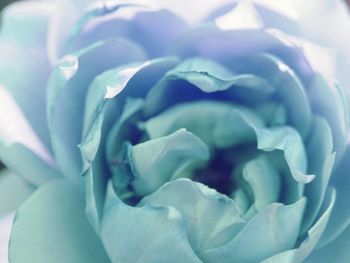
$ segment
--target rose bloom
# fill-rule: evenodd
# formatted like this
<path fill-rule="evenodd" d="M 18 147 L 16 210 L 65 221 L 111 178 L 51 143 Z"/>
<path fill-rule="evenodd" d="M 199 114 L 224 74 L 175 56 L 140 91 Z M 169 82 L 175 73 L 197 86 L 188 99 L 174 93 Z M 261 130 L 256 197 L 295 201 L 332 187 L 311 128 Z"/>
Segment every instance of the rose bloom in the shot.
<path fill-rule="evenodd" d="M 15 213 L 9 245 L 9 261 L 13 263 L 43 262 L 186 263 L 265 262 L 349 262 L 350 230 L 350 209 L 348 205 L 350 189 L 350 152 L 348 147 L 349 121 L 346 87 L 349 83 L 348 71 L 350 21 L 343 2 L 335 1 L 176 1 L 23 1 L 5 8 L 0 36 L 0 158 L 5 165 L 23 178 L 35 191 Z"/>

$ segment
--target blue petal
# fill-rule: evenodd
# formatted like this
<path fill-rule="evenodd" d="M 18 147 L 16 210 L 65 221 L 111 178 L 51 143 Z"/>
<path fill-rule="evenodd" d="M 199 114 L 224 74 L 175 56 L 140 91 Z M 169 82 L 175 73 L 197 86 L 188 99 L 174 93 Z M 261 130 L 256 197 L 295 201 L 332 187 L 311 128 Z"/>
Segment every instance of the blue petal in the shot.
<path fill-rule="evenodd" d="M 148 134 L 152 138 L 163 136 L 180 128 L 186 128 L 201 138 L 206 143 L 211 146 L 213 145 L 220 148 L 227 148 L 245 142 L 252 142 L 256 137 L 258 149 L 268 152 L 276 150 L 282 150 L 293 177 L 297 182 L 306 183 L 310 182 L 314 176 L 305 174 L 307 170 L 307 157 L 302 139 L 298 132 L 292 127 L 288 126 L 284 126 L 272 128 L 265 128 L 261 119 L 248 109 L 223 102 L 202 102 L 197 102 L 180 104 L 147 121 L 145 125 Z"/>
<path fill-rule="evenodd" d="M 286 107 L 287 113 L 288 123 L 299 131 L 303 138 L 308 134 L 311 124 L 312 114 L 305 87 L 297 75 L 287 64 L 277 57 L 264 54 L 266 55 L 258 55 L 251 58 L 253 61 L 249 62 L 255 64 L 254 67 L 260 66 L 260 74 L 270 81 L 271 79 L 271 85 L 275 86 L 278 99 Z M 294 106 L 298 104 L 298 107 Z"/>
<path fill-rule="evenodd" d="M 333 142 L 331 129 L 328 124 L 323 118 L 315 117 L 313 126 L 306 144 L 306 148 L 308 157 L 308 172 L 315 174 L 315 179 L 310 184 L 306 185 L 304 194 L 308 201 L 304 219 L 303 226 L 301 231 L 302 233 L 309 229 L 320 209 L 333 168 L 335 157 L 335 153 L 333 153 Z"/>
<path fill-rule="evenodd" d="M 302 79 L 300 75 L 298 75 L 296 70 L 291 67 L 287 63 L 277 56 L 269 53 L 259 53 L 250 55 L 233 63 L 231 67 L 242 74 L 251 73 L 263 78 L 269 80 L 270 84 L 276 88 L 276 100 L 286 108 L 287 114 L 287 120 L 289 124 L 297 129 L 303 138 L 307 135 L 311 126 L 312 116 L 311 106 L 307 94 L 306 90 L 308 82 Z M 298 108 L 294 106 L 298 104 Z"/>
<path fill-rule="evenodd" d="M 184 224 L 180 214 L 174 207 L 145 206 L 140 208 L 131 207 L 124 204 L 114 195 L 113 190 L 110 183 L 107 199 L 105 214 L 103 218 L 101 230 L 101 235 L 103 243 L 110 257 L 113 262 L 145 262 L 160 263 L 164 262 L 175 263 L 181 262 L 188 263 L 199 263 L 201 262 L 192 249 L 188 241 Z"/>
<path fill-rule="evenodd" d="M 337 199 L 334 206 L 330 219 L 325 232 L 320 242 L 320 246 L 324 246 L 332 241 L 339 235 L 349 226 L 350 222 L 350 210 L 348 209 L 349 205 L 348 204 L 350 196 L 350 184 L 348 175 L 350 170 L 350 148 L 349 145 L 343 158 L 336 169 L 333 173 L 329 184 L 333 186 L 337 192 Z"/>
<path fill-rule="evenodd" d="M 166 182 L 170 180 L 173 174 L 176 174 L 176 171 L 184 165 L 189 165 L 194 162 L 205 161 L 209 158 L 209 147 L 195 135 L 189 132 L 184 129 L 180 129 L 172 134 L 132 146 L 130 150 L 130 164 L 132 172 L 135 177 L 132 182 L 132 185 L 135 192 L 141 196 L 152 193 L 153 192 Z"/>
<path fill-rule="evenodd" d="M 145 112 L 149 115 L 153 115 L 170 106 L 180 101 L 185 101 L 193 99 L 197 100 L 209 96 L 226 100 L 247 99 L 248 95 L 250 100 L 262 100 L 268 98 L 274 93 L 275 89 L 265 80 L 258 76 L 251 74 L 235 74 L 223 66 L 211 60 L 200 58 L 192 58 L 185 61 L 174 69 L 169 71 L 150 91 L 146 98 Z M 187 82 L 189 85 L 178 84 L 180 80 Z M 194 86 L 199 89 L 193 89 Z M 217 93 L 224 92 L 221 94 Z"/>
<path fill-rule="evenodd" d="M 243 179 L 248 182 L 252 190 L 254 197 L 254 206 L 257 211 L 260 211 L 264 208 L 272 203 L 277 202 L 280 196 L 281 186 L 281 180 L 280 175 L 277 170 L 269 161 L 269 160 L 263 157 L 260 157 L 247 162 L 242 171 L 243 175 Z"/>
<path fill-rule="evenodd" d="M 143 99 L 137 99 L 127 98 L 124 107 L 123 111 L 119 118 L 117 122 L 109 132 L 107 139 L 106 148 L 106 152 L 107 158 L 109 163 L 112 164 L 114 159 L 120 150 L 117 146 L 121 146 L 124 140 L 130 141 L 132 136 L 129 132 L 128 125 L 129 125 L 128 121 L 139 114 L 143 109 L 144 103 Z"/>
<path fill-rule="evenodd" d="M 97 4 L 96 0 L 79 0 L 73 1 L 65 0 L 55 1 L 55 10 L 51 18 L 48 31 L 47 46 L 49 58 L 52 64 L 56 64 L 58 60 L 64 56 L 65 52 L 64 48 L 66 43 L 68 40 L 72 30 L 76 24 L 78 20 L 83 14 L 89 10 L 89 6 L 94 3 Z"/>
<path fill-rule="evenodd" d="M 234 8 L 221 16 L 216 18 L 215 21 L 216 26 L 222 30 L 231 30 L 252 29 L 260 29 L 264 27 L 263 22 L 255 8 L 249 1 L 238 1 Z"/>
<path fill-rule="evenodd" d="M 305 262 L 306 263 L 330 262 L 345 263 L 349 261 L 350 256 L 349 252 L 350 242 L 350 225 L 348 225 L 346 229 L 334 240 L 329 244 L 326 246 L 319 249 L 315 250 Z"/>
<path fill-rule="evenodd" d="M 165 9 L 159 9 L 152 3 L 147 4 L 143 3 L 117 1 L 109 1 L 108 4 L 97 6 L 93 8 L 84 16 L 79 20 L 69 41 L 67 47 L 70 50 L 76 50 L 87 46 L 94 42 L 117 37 L 124 37 L 142 45 L 152 57 L 158 57 L 167 53 L 169 45 L 173 43 L 178 35 L 186 28 L 186 24 L 177 16 Z"/>
<path fill-rule="evenodd" d="M 347 102 L 347 98 L 341 88 L 336 85 L 329 85 L 323 77 L 316 74 L 307 91 L 307 92 L 314 112 L 324 117 L 328 122 L 332 130 L 333 139 L 334 145 L 334 150 L 337 154 L 336 159 L 336 163 L 338 163 L 342 157 L 346 147 L 346 142 L 348 134 L 349 124 L 349 112 Z"/>
<path fill-rule="evenodd" d="M 144 74 L 149 73 L 148 71 L 157 76 L 177 62 L 175 58 L 161 58 L 140 63 L 128 64 L 104 72 L 95 78 L 89 88 L 86 100 L 86 104 L 84 116 L 84 120 L 83 137 L 82 142 L 79 146 L 83 154 L 84 164 L 83 170 L 86 170 L 88 166 L 94 158 L 100 142 L 102 123 L 108 100 L 115 98 L 114 103 L 123 108 L 125 97 L 142 96 L 147 92 L 147 86 L 145 82 L 151 80 L 143 78 Z M 144 89 L 132 82 L 138 77 L 142 78 Z M 124 121 L 117 120 L 118 124 L 119 123 Z M 115 145 L 118 142 L 112 141 Z M 128 85 L 129 89 L 125 89 Z"/>
<path fill-rule="evenodd" d="M 282 150 L 293 177 L 296 181 L 304 184 L 313 181 L 314 175 L 305 174 L 307 170 L 307 157 L 304 146 L 303 142 L 299 134 L 293 127 L 287 126 L 281 126 L 283 127 L 269 128 L 259 128 L 255 130 L 257 137 L 258 148 L 265 151 Z"/>
<path fill-rule="evenodd" d="M 52 14 L 54 4 L 45 2 L 21 2 L 12 4 L 3 11 L 0 35 L 0 60 L 4 62 L 0 64 L 0 84 L 5 86 L 7 90 L 11 93 L 36 133 L 49 151 L 51 150 L 49 133 L 45 115 L 46 95 L 46 85 L 51 68 L 46 51 L 46 44 L 47 30 L 49 19 Z"/>
<path fill-rule="evenodd" d="M 97 43 L 78 53 L 64 57 L 54 70 L 50 78 L 48 90 L 48 120 L 51 133 L 52 144 L 54 149 L 55 155 L 64 175 L 74 181 L 78 181 L 79 175 L 81 171 L 81 159 L 77 145 L 81 142 L 83 119 L 84 102 L 89 84 L 98 74 L 116 66 L 134 61 L 142 61 L 144 58 L 144 53 L 136 46 L 128 41 L 122 40 L 110 40 L 105 42 Z M 104 55 L 109 53 L 108 60 Z"/>
<path fill-rule="evenodd" d="M 266 259 L 261 263 L 278 263 L 282 262 L 291 263 L 299 263 L 303 262 L 310 254 L 314 249 L 319 241 L 324 231 L 327 224 L 333 208 L 335 200 L 336 195 L 334 189 L 331 189 L 328 193 L 325 204 L 325 209 L 315 224 L 308 230 L 307 234 L 307 238 L 302 241 L 300 245 L 296 248 L 284 251 Z M 324 262 L 323 260 L 315 262 Z M 307 259 L 305 262 L 309 262 Z"/>
<path fill-rule="evenodd" d="M 14 173 L 3 168 L 0 172 L 0 191 L 3 197 L 7 197 L 0 200 L 0 219 L 7 215 L 16 211 L 21 204 L 33 193 L 33 189 Z M 0 243 L 3 241 L 0 237 Z"/>
<path fill-rule="evenodd" d="M 314 72 L 308 63 L 301 49 L 290 41 L 288 36 L 279 32 L 279 36 L 275 35 L 276 30 L 272 31 L 266 30 L 239 30 L 223 31 L 214 26 L 209 24 L 196 27 L 189 30 L 178 39 L 174 45 L 174 52 L 185 58 L 199 56 L 207 58 L 229 65 L 236 59 L 260 53 L 269 53 L 279 58 L 295 72 L 303 82 L 308 83 Z"/>
<path fill-rule="evenodd" d="M 109 172 L 103 165 L 105 162 L 105 153 L 107 150 L 107 161 L 112 161 L 115 156 L 116 145 L 119 145 L 119 129 L 128 118 L 129 112 L 133 112 L 133 108 L 138 108 L 139 103 L 131 100 L 127 102 L 124 109 L 124 113 L 117 114 L 123 106 L 126 96 L 142 96 L 146 91 L 140 88 L 140 81 L 144 87 L 152 86 L 155 79 L 175 63 L 177 59 L 171 58 L 163 58 L 139 63 L 127 64 L 117 68 L 109 70 L 97 76 L 92 83 L 89 88 L 86 100 L 86 107 L 84 116 L 83 133 L 81 144 L 79 146 L 82 155 L 83 163 L 83 171 L 85 175 L 87 206 L 87 214 L 91 223 L 95 228 L 98 233 L 99 229 L 99 224 L 103 203 L 105 197 L 106 177 Z M 136 103 L 131 104 L 131 101 Z M 150 75 L 152 77 L 145 77 Z"/>
<path fill-rule="evenodd" d="M 287 206 L 276 203 L 272 204 L 253 217 L 233 239 L 224 245 L 203 252 L 199 255 L 206 262 L 215 262 L 219 259 L 224 262 L 233 259 L 238 262 L 258 262 L 268 257 L 285 250 L 293 248 L 297 240 L 305 205 L 305 199 L 301 199 L 294 204 Z"/>
<path fill-rule="evenodd" d="M 240 217 L 236 204 L 229 198 L 199 183 L 194 182 L 188 179 L 179 179 L 161 186 L 157 191 L 141 200 L 139 206 L 150 205 L 165 207 L 169 206 L 174 207 L 179 211 L 184 221 L 191 245 L 198 254 L 201 251 L 219 246 L 224 244 L 233 238 L 241 229 L 245 223 Z"/>
<path fill-rule="evenodd" d="M 169 134 L 181 128 L 185 128 L 195 134 L 211 147 L 226 148 L 232 147 L 238 144 L 247 142 L 251 142 L 255 140 L 255 135 L 251 126 L 258 127 L 263 127 L 264 123 L 255 113 L 249 109 L 233 104 L 215 101 L 197 101 L 179 104 L 146 121 L 144 125 L 147 132 L 150 138 L 158 138 Z"/>
<path fill-rule="evenodd" d="M 197 23 L 202 21 L 211 13 L 226 6 L 228 4 L 232 4 L 233 0 L 225 0 L 209 1 L 193 0 L 190 2 L 184 1 L 186 0 L 168 1 L 156 0 L 152 2 L 154 2 L 160 7 L 168 9 L 177 14 L 181 17 L 186 21 L 190 23 Z M 193 12 L 194 9 L 197 12 Z"/>
<path fill-rule="evenodd" d="M 47 184 L 38 189 L 22 206 L 18 211 L 15 218 L 11 235 L 9 250 L 9 260 L 14 263 L 29 262 L 91 262 L 110 262 L 108 257 L 100 241 L 87 221 L 84 211 L 84 202 L 83 193 L 68 182 L 63 180 L 59 180 Z"/>

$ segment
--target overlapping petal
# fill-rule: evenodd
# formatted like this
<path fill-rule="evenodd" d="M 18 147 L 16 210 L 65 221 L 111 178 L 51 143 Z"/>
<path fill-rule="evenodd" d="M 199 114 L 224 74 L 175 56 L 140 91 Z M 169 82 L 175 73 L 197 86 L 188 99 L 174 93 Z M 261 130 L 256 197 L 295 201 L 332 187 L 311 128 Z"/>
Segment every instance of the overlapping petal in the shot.
<path fill-rule="evenodd" d="M 174 208 L 170 206 L 161 207 L 159 206 L 148 205 L 141 207 L 132 207 L 128 206 L 119 200 L 114 194 L 110 184 L 109 191 L 107 195 L 107 208 L 101 226 L 101 234 L 102 240 L 110 257 L 113 262 L 151 262 L 160 263 L 165 261 L 168 262 L 200 263 L 201 261 L 196 255 L 189 244 L 184 224 L 180 213 Z"/>
<path fill-rule="evenodd" d="M 198 253 L 205 250 L 223 245 L 233 238 L 245 225 L 245 221 L 240 217 L 238 208 L 233 200 L 199 183 L 194 182 L 188 179 L 179 179 L 166 184 L 161 187 L 154 193 L 142 199 L 139 206 L 152 205 L 165 207 L 169 206 L 174 207 L 179 211 L 184 221 L 189 240 L 194 250 Z M 187 200 L 191 200 L 190 204 Z"/>
<path fill-rule="evenodd" d="M 87 87 L 95 77 L 106 70 L 125 63 L 140 61 L 144 60 L 145 56 L 142 50 L 130 41 L 118 39 L 97 43 L 75 54 L 65 56 L 53 71 L 50 78 L 48 90 L 48 119 L 55 156 L 62 170 L 63 174 L 74 181 L 78 181 L 82 166 L 78 147 L 77 146 L 81 141 L 84 111 L 84 102 L 87 92 Z M 103 53 L 109 52 L 108 60 L 104 59 Z"/>
<path fill-rule="evenodd" d="M 135 108 L 137 109 L 139 103 L 131 104 L 132 101 L 124 106 L 124 112 L 121 112 L 126 98 L 124 90 L 128 86 L 127 91 L 135 96 L 141 96 L 147 91 L 139 88 L 140 80 L 147 87 L 156 81 L 157 77 L 161 75 L 176 63 L 176 59 L 172 58 L 164 58 L 133 64 L 128 64 L 119 68 L 111 69 L 97 76 L 90 86 L 86 99 L 86 108 L 84 118 L 82 141 L 79 146 L 82 154 L 83 170 L 85 177 L 87 204 L 87 214 L 90 221 L 98 232 L 99 227 L 99 223 L 105 196 L 105 190 L 108 178 L 100 175 L 109 173 L 108 168 L 103 167 L 105 155 L 105 147 L 106 147 L 108 163 L 112 161 L 119 150 L 114 147 L 120 141 L 119 134 L 120 126 L 124 126 L 124 121 L 128 119 L 128 114 L 132 115 Z M 95 165 L 92 163 L 96 159 Z M 98 152 L 102 153 L 96 156 Z M 108 132 L 110 128 L 112 131 Z M 113 100 L 116 95 L 118 96 Z"/>
<path fill-rule="evenodd" d="M 267 207 L 250 220 L 236 236 L 228 243 L 218 247 L 203 252 L 199 255 L 207 262 L 216 262 L 219 257 L 223 261 L 235 258 L 234 259 L 241 262 L 257 262 L 261 261 L 265 258 L 288 249 L 293 248 L 297 239 L 299 230 L 302 220 L 305 204 L 305 199 L 301 199 L 294 204 L 287 206 L 275 203 Z"/>

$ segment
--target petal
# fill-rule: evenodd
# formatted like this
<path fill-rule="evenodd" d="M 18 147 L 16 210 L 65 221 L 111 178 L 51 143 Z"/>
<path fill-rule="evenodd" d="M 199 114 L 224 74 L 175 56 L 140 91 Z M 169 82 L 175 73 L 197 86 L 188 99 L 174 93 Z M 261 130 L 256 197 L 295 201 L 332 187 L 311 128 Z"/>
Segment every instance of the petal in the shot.
<path fill-rule="evenodd" d="M 315 248 L 323 233 L 327 224 L 333 208 L 335 200 L 336 195 L 334 189 L 331 189 L 328 193 L 325 204 L 325 208 L 321 215 L 315 224 L 308 230 L 306 239 L 304 239 L 298 247 L 294 249 L 284 251 L 271 257 L 270 257 L 263 261 L 263 263 L 277 263 L 281 262 L 292 263 L 300 263 L 304 261 Z M 324 262 L 323 259 L 320 261 L 315 262 Z M 309 262 L 307 259 L 305 262 Z"/>
<path fill-rule="evenodd" d="M 288 122 L 290 125 L 296 127 L 303 137 L 307 136 L 311 123 L 311 110 L 305 90 L 304 86 L 295 73 L 291 68 L 278 58 L 271 55 L 261 54 L 256 55 L 252 55 L 246 58 L 238 60 L 233 67 L 243 73 L 239 74 L 230 71 L 222 65 L 207 59 L 200 58 L 190 59 L 186 60 L 174 69 L 168 72 L 164 78 L 157 83 L 150 91 L 146 98 L 145 110 L 147 115 L 152 115 L 159 112 L 165 108 L 181 101 L 195 100 L 207 98 L 242 102 L 249 105 L 256 104 L 261 104 L 264 100 L 271 99 L 272 95 L 276 96 L 278 101 L 286 107 Z M 297 103 L 300 107 L 294 107 Z M 185 85 L 181 80 L 186 82 Z"/>
<path fill-rule="evenodd" d="M 9 213 L 11 213 L 17 209 L 29 196 L 33 191 L 32 187 L 25 183 L 15 174 L 7 170 L 3 169 L 4 170 L 0 170 L 0 191 L 3 197 L 0 203 L 0 217 L 4 216 Z"/>
<path fill-rule="evenodd" d="M 260 74 L 267 79 L 271 81 L 271 85 L 275 86 L 278 99 L 286 107 L 288 122 L 289 124 L 297 129 L 303 138 L 308 134 L 311 125 L 312 113 L 309 101 L 305 91 L 305 87 L 299 77 L 293 69 L 276 56 L 263 54 L 265 55 L 261 55 L 253 56 L 251 62 L 249 62 L 254 64 L 253 68 L 259 65 Z M 294 106 L 298 104 L 298 107 Z"/>
<path fill-rule="evenodd" d="M 300 15 L 301 10 L 296 7 L 294 3 L 296 1 L 286 1 L 282 0 L 277 2 L 272 0 L 252 0 L 253 3 L 265 25 L 266 28 L 277 28 L 283 31 L 294 35 L 300 32 L 300 26 L 298 23 L 298 19 Z"/>
<path fill-rule="evenodd" d="M 157 191 L 141 200 L 139 206 L 150 205 L 165 207 L 169 206 L 174 207 L 179 211 L 184 221 L 191 245 L 198 254 L 201 251 L 222 245 L 233 238 L 244 225 L 245 221 L 241 219 L 236 205 L 230 198 L 211 189 L 200 183 L 194 182 L 188 179 L 179 179 L 161 186 Z"/>
<path fill-rule="evenodd" d="M 7 166 L 20 175 L 31 184 L 38 185 L 59 176 L 54 162 L 50 154 L 31 126 L 21 110 L 18 106 L 9 92 L 0 85 L 0 99 L 1 103 L 0 112 L 0 155 L 1 159 Z"/>
<path fill-rule="evenodd" d="M 210 24 L 206 24 L 187 31 L 175 42 L 173 48 L 175 53 L 184 58 L 201 56 L 230 66 L 237 59 L 251 55 L 262 53 L 267 53 L 279 58 L 295 72 L 303 82 L 308 83 L 313 75 L 313 71 L 308 62 L 301 49 L 292 42 L 288 35 L 278 31 L 278 36 L 276 36 L 276 30 L 238 30 L 222 31 L 215 26 Z"/>
<path fill-rule="evenodd" d="M 143 78 L 143 74 L 151 72 L 155 75 L 160 74 L 176 62 L 176 58 L 161 58 L 140 63 L 128 64 L 122 66 L 105 72 L 96 77 L 90 86 L 89 89 L 86 100 L 86 106 L 84 120 L 83 138 L 82 142 L 79 146 L 82 152 L 85 162 L 83 170 L 86 170 L 88 164 L 94 159 L 100 140 L 102 124 L 107 101 L 114 98 L 116 99 L 115 104 L 119 104 L 119 108 L 123 105 L 126 97 L 137 96 L 143 96 L 147 91 L 135 85 L 129 85 L 129 89 L 125 90 L 129 83 L 135 84 L 131 82 L 137 77 L 142 77 L 143 85 L 147 87 L 146 81 L 152 81 Z"/>
<path fill-rule="evenodd" d="M 94 42 L 112 38 L 121 37 L 129 39 L 143 46 L 152 57 L 158 57 L 163 55 L 168 52 L 168 48 L 176 38 L 186 27 L 186 25 L 183 20 L 167 10 L 158 8 L 155 4 L 150 1 L 146 3 L 146 1 L 113 1 L 113 0 L 99 6 L 94 7 L 81 18 L 79 20 L 67 45 L 68 50 L 76 50 L 87 46 Z"/>
<path fill-rule="evenodd" d="M 265 157 L 260 157 L 247 162 L 242 171 L 243 175 L 243 179 L 248 182 L 253 192 L 254 198 L 254 206 L 258 212 L 272 203 L 277 202 L 279 198 L 281 189 L 281 180 L 280 175 L 277 170 Z"/>
<path fill-rule="evenodd" d="M 84 201 L 82 192 L 66 181 L 61 180 L 49 183 L 38 189 L 23 205 L 18 211 L 15 218 L 11 235 L 9 250 L 9 260 L 14 263 L 25 262 L 110 262 L 102 245 L 87 220 L 84 211 Z"/>
<path fill-rule="evenodd" d="M 51 2 L 33 1 L 22 1 L 9 5 L 2 13 L 2 19 L 0 35 L 0 60 L 7 62 L 0 65 L 0 84 L 4 86 L 11 94 L 29 122 L 35 132 L 49 151 L 51 150 L 48 127 L 46 120 L 45 108 L 46 100 L 46 85 L 51 68 L 46 51 L 47 25 L 55 5 Z"/>
<path fill-rule="evenodd" d="M 334 150 L 337 154 L 336 159 L 336 164 L 340 161 L 345 150 L 349 127 L 349 113 L 347 97 L 341 89 L 341 88 L 334 84 L 330 86 L 325 79 L 320 75 L 316 74 L 311 83 L 307 91 L 312 106 L 313 112 L 322 116 L 326 119 L 330 126 L 332 130 L 333 140 L 334 146 Z"/>
<path fill-rule="evenodd" d="M 294 204 L 287 206 L 275 203 L 269 206 L 253 217 L 243 228 L 236 237 L 224 245 L 203 252 L 199 255 L 206 262 L 217 262 L 217 259 L 224 260 L 234 259 L 238 262 L 259 262 L 265 258 L 293 247 L 297 239 L 300 226 L 305 205 L 305 199 L 301 199 Z"/>
<path fill-rule="evenodd" d="M 227 6 L 225 5 L 230 4 L 233 2 L 230 0 L 219 0 L 214 2 L 208 1 L 193 0 L 190 3 L 184 0 L 172 1 L 168 1 L 154 0 L 160 7 L 168 9 L 177 14 L 183 18 L 188 22 L 193 24 L 199 22 L 205 18 L 211 13 L 221 8 Z M 197 12 L 193 12 L 194 9 Z"/>
<path fill-rule="evenodd" d="M 139 63 L 134 63 L 109 70 L 97 76 L 91 84 L 86 98 L 82 140 L 79 146 L 83 160 L 83 169 L 85 177 L 85 186 L 87 202 L 87 217 L 98 233 L 99 231 L 99 223 L 104 200 L 107 177 L 110 171 L 103 165 L 107 156 L 107 161 L 112 162 L 115 157 L 115 150 L 120 148 L 115 146 L 121 144 L 120 131 L 124 125 L 124 121 L 128 120 L 128 116 L 140 107 L 139 101 L 127 100 L 123 113 L 118 113 L 122 108 L 127 96 L 142 96 L 146 91 L 140 88 L 142 86 L 147 87 L 152 86 L 156 79 L 176 63 L 176 59 L 172 58 L 162 58 Z"/>
<path fill-rule="evenodd" d="M 319 249 L 315 250 L 305 262 L 307 263 L 328 262 L 347 263 L 349 260 L 350 254 L 349 256 L 350 236 L 350 225 L 348 225 L 346 229 L 334 240 L 329 244 L 326 246 Z"/>
<path fill-rule="evenodd" d="M 156 138 L 167 135 L 181 128 L 185 128 L 195 134 L 211 147 L 224 148 L 229 148 L 241 143 L 250 142 L 255 141 L 255 134 L 250 126 L 261 127 L 265 124 L 255 113 L 249 109 L 232 104 L 216 101 L 202 101 L 190 102 L 179 104 L 146 121 L 144 126 L 150 138 Z"/>
<path fill-rule="evenodd" d="M 0 218 L 0 258 L 3 259 L 2 263 L 7 263 L 8 253 L 8 243 L 10 239 L 10 235 L 12 223 L 13 222 L 14 214 L 8 214 L 10 215 L 2 216 Z"/>
<path fill-rule="evenodd" d="M 348 208 L 348 201 L 350 197 L 350 184 L 349 180 L 350 162 L 350 148 L 349 145 L 343 158 L 336 169 L 331 176 L 330 185 L 334 186 L 337 192 L 337 198 L 328 224 L 325 232 L 320 242 L 320 246 L 323 246 L 329 243 L 342 233 L 346 227 L 350 224 L 350 212 Z"/>
<path fill-rule="evenodd" d="M 260 101 L 269 97 L 274 93 L 274 88 L 265 80 L 253 74 L 235 74 L 223 66 L 211 60 L 201 58 L 187 59 L 177 67 L 169 72 L 151 89 L 146 98 L 145 112 L 149 115 L 153 115 L 159 112 L 165 108 L 175 104 L 180 101 L 197 100 L 210 97 L 225 100 L 247 100 L 248 95 L 252 101 Z M 183 80 L 188 85 L 183 85 Z"/>
<path fill-rule="evenodd" d="M 280 150 L 284 152 L 284 155 L 293 177 L 296 181 L 304 184 L 309 182 L 313 180 L 314 175 L 310 175 L 306 174 L 307 168 L 307 157 L 304 145 L 302 140 L 298 132 L 292 127 L 286 126 L 271 128 L 259 128 L 255 130 L 257 137 L 258 148 L 267 152 L 275 150 Z"/>
<path fill-rule="evenodd" d="M 315 179 L 310 184 L 306 185 L 304 195 L 308 201 L 303 224 L 302 233 L 309 229 L 318 213 L 324 198 L 332 171 L 335 158 L 335 154 L 333 151 L 333 146 L 332 131 L 328 124 L 323 118 L 315 117 L 312 130 L 306 144 L 306 148 L 308 157 L 308 172 L 315 174 Z"/>
<path fill-rule="evenodd" d="M 79 175 L 82 168 L 81 159 L 77 145 L 81 142 L 83 119 L 84 103 L 89 85 L 95 77 L 108 69 L 113 68 L 119 65 L 136 61 L 142 61 L 144 58 L 144 53 L 134 44 L 128 41 L 119 39 L 97 43 L 75 54 L 64 57 L 60 62 L 51 75 L 48 90 L 48 118 L 52 141 L 55 155 L 64 175 L 74 181 L 78 181 Z M 104 54 L 109 54 L 107 60 Z"/>
<path fill-rule="evenodd" d="M 130 152 L 130 164 L 132 172 L 135 177 L 132 182 L 133 187 L 135 192 L 141 196 L 152 193 L 158 188 L 166 182 L 170 180 L 172 175 L 181 167 L 185 164 L 187 165 L 191 162 L 202 161 L 206 161 L 209 157 L 209 151 L 208 146 L 204 143 L 195 135 L 183 129 L 181 129 L 167 136 L 144 142 L 131 147 Z"/>
<path fill-rule="evenodd" d="M 101 232 L 102 239 L 108 253 L 113 262 L 152 262 L 156 263 L 167 262 L 171 263 L 182 262 L 200 263 L 201 262 L 193 251 L 187 239 L 187 235 L 183 223 L 181 216 L 175 208 L 169 207 L 146 206 L 139 208 L 131 207 L 124 204 L 114 196 L 111 201 L 111 194 L 109 194 L 107 199 L 106 210 L 102 223 Z M 114 192 L 110 184 L 109 193 Z"/>
<path fill-rule="evenodd" d="M 220 17 L 216 18 L 215 21 L 217 27 L 223 30 L 228 30 L 251 29 L 260 29 L 264 27 L 263 22 L 252 4 L 248 1 L 238 1 L 234 8 L 229 12 Z"/>
<path fill-rule="evenodd" d="M 63 0 L 59 0 L 50 21 L 48 32 L 47 47 L 49 58 L 52 64 L 56 64 L 61 57 L 65 55 L 64 50 L 64 46 L 68 39 L 71 33 L 72 29 L 77 22 L 79 18 L 83 13 L 87 11 L 89 5 L 97 1 L 93 0 L 79 0 L 73 1 Z"/>

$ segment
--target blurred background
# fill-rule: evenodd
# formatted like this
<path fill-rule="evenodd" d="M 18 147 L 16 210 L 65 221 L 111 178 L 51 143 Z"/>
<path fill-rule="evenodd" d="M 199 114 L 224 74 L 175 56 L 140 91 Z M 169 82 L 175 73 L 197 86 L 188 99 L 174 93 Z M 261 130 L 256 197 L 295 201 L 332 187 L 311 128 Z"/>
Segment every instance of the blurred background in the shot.
<path fill-rule="evenodd" d="M 0 10 L 4 7 L 12 2 L 18 1 L 16 0 L 0 0 Z"/>
<path fill-rule="evenodd" d="M 19 0 L 0 0 L 0 13 L 2 9 L 7 5 L 13 2 L 17 1 Z M 2 164 L 0 160 L 0 170 L 4 168 L 3 164 Z"/>

